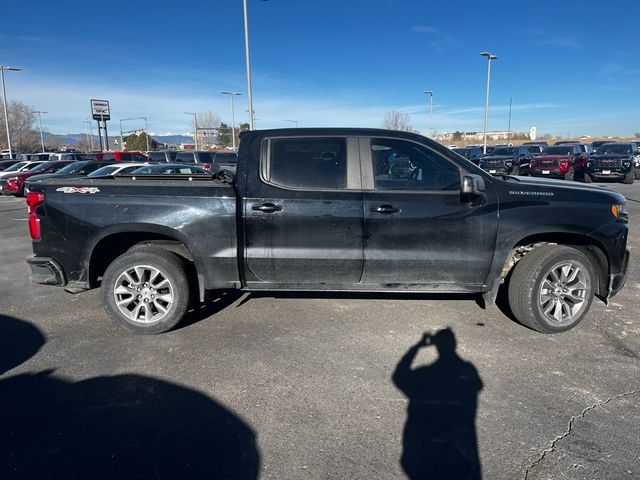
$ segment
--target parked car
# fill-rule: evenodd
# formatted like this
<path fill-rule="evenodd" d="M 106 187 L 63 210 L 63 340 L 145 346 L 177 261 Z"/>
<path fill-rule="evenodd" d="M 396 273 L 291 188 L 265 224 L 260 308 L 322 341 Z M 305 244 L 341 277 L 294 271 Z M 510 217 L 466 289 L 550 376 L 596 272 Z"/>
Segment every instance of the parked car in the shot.
<path fill-rule="evenodd" d="M 33 169 L 45 162 L 41 161 L 22 161 L 15 164 L 7 168 L 0 173 L 0 179 L 5 177 L 14 175 L 16 173 L 28 171 Z"/>
<path fill-rule="evenodd" d="M 452 149 L 452 151 L 464 157 L 473 163 L 477 165 L 483 156 L 483 151 L 482 147 L 473 146 L 469 146 L 464 148 L 456 148 Z"/>
<path fill-rule="evenodd" d="M 625 183 L 632 184 L 638 176 L 640 172 L 635 169 L 635 165 L 639 162 L 639 155 L 634 145 L 630 143 L 619 143 L 607 143 L 600 146 L 596 152 L 592 155 L 587 163 L 585 175 L 585 181 L 589 183 L 596 179 L 610 179 L 621 180 Z"/>
<path fill-rule="evenodd" d="M 194 296 L 202 302 L 211 291 L 230 289 L 259 290 L 335 290 L 395 292 L 478 292 L 489 305 L 495 301 L 500 284 L 506 280 L 509 304 L 517 320 L 536 330 L 549 333 L 570 330 L 586 316 L 594 296 L 609 301 L 625 284 L 629 255 L 626 248 L 628 229 L 624 195 L 606 189 L 524 177 L 493 177 L 429 138 L 407 132 L 372 129 L 298 129 L 251 131 L 241 134 L 237 177 L 228 184 L 212 176 L 168 175 L 164 178 L 136 176 L 50 180 L 36 183 L 27 198 L 33 253 L 28 259 L 34 282 L 62 286 L 75 292 L 100 286 L 103 305 L 113 320 L 128 331 L 148 334 L 164 332 L 175 326 L 186 313 Z M 409 157 L 413 170 L 408 178 L 390 179 L 382 163 L 388 151 Z M 323 152 L 334 152 L 335 160 L 329 165 L 323 161 Z M 79 196 L 83 208 L 68 208 Z"/>
<path fill-rule="evenodd" d="M 119 162 L 112 164 L 106 165 L 99 168 L 88 174 L 87 177 L 113 176 L 119 174 L 125 174 L 130 173 L 139 168 L 148 165 L 148 163 L 127 163 Z"/>
<path fill-rule="evenodd" d="M 567 140 L 563 141 L 557 141 L 553 144 L 557 146 L 564 145 L 576 144 L 580 143 L 579 141 L 575 140 Z"/>
<path fill-rule="evenodd" d="M 542 145 L 533 145 L 529 144 L 531 145 L 522 145 L 530 152 L 533 158 L 534 157 L 540 155 L 544 149 Z"/>
<path fill-rule="evenodd" d="M 87 176 L 90 173 L 106 165 L 114 163 L 110 161 L 104 161 L 86 160 L 84 161 L 77 161 L 73 162 L 54 173 L 35 175 L 29 178 L 25 182 L 25 194 L 30 190 L 32 184 L 46 179 L 53 178 L 62 179 Z"/>
<path fill-rule="evenodd" d="M 213 157 L 213 153 L 209 151 L 195 151 L 192 150 L 188 151 L 181 151 L 177 152 L 173 163 L 194 163 L 199 164 L 200 167 L 207 170 L 211 170 L 214 162 Z"/>
<path fill-rule="evenodd" d="M 238 154 L 235 152 L 215 152 L 213 158 L 213 168 L 217 171 L 225 170 L 235 174 L 238 160 Z"/>
<path fill-rule="evenodd" d="M 39 163 L 35 168 L 25 171 L 17 172 L 13 175 L 5 176 L 0 179 L 0 194 L 7 195 L 22 196 L 25 191 L 25 181 L 31 177 L 41 174 L 50 174 L 58 171 L 73 162 L 71 161 L 54 161 L 56 160 Z"/>
<path fill-rule="evenodd" d="M 525 142 L 521 145 L 527 146 L 532 145 L 538 145 L 542 147 L 543 149 L 548 147 L 549 146 L 548 142 L 544 141 L 527 141 L 529 142 Z"/>
<path fill-rule="evenodd" d="M 139 167 L 131 172 L 129 172 L 133 175 L 147 174 L 158 175 L 172 174 L 185 175 L 193 175 L 204 174 L 210 177 L 211 176 L 211 172 L 195 165 L 188 165 L 176 163 L 177 164 L 150 164 L 145 166 Z"/>
<path fill-rule="evenodd" d="M 56 161 L 76 161 L 84 159 L 84 154 L 80 153 L 70 153 L 65 152 L 61 153 L 52 153 L 48 154 L 48 160 Z"/>
<path fill-rule="evenodd" d="M 519 175 L 526 174 L 532 155 L 528 148 L 523 146 L 513 147 L 503 146 L 505 147 L 497 147 L 488 155 L 480 159 L 478 166 L 491 174 L 500 175 Z"/>
<path fill-rule="evenodd" d="M 144 153 L 136 151 L 113 151 L 109 152 L 93 152 L 81 155 L 83 160 L 107 161 L 118 162 L 129 162 L 127 163 L 136 162 L 141 163 L 148 162 L 148 157 Z"/>
<path fill-rule="evenodd" d="M 614 141 L 609 140 L 606 140 L 602 141 L 594 141 L 590 144 L 594 151 L 595 151 L 603 145 L 609 143 L 617 143 Z"/>
<path fill-rule="evenodd" d="M 0 160 L 0 172 L 2 172 L 8 168 L 23 161 L 17 159 L 13 159 L 11 160 Z"/>
<path fill-rule="evenodd" d="M 551 146 L 545 149 L 542 154 L 532 159 L 529 165 L 529 174 L 538 177 L 545 177 L 558 178 L 570 181 L 575 179 L 576 175 L 581 176 L 584 174 L 584 168 L 587 162 L 588 156 L 584 154 L 578 145 L 574 144 L 564 144 Z"/>
<path fill-rule="evenodd" d="M 148 161 L 152 163 L 173 163 L 175 160 L 178 151 L 166 150 L 164 151 L 149 151 L 145 153 L 149 159 Z"/>

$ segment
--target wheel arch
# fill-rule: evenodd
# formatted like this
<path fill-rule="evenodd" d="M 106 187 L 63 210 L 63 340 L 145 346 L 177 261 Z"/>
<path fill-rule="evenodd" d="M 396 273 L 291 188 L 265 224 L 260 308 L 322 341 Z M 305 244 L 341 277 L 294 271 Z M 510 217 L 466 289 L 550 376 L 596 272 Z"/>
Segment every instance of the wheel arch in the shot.
<path fill-rule="evenodd" d="M 113 226 L 106 230 L 90 244 L 87 256 L 88 283 L 91 288 L 99 286 L 101 278 L 109 265 L 118 257 L 128 251 L 151 246 L 169 251 L 181 257 L 185 262 L 189 274 L 201 298 L 204 296 L 203 283 L 199 275 L 203 270 L 197 255 L 181 233 L 173 229 L 157 225 L 136 224 L 134 225 L 121 225 Z"/>

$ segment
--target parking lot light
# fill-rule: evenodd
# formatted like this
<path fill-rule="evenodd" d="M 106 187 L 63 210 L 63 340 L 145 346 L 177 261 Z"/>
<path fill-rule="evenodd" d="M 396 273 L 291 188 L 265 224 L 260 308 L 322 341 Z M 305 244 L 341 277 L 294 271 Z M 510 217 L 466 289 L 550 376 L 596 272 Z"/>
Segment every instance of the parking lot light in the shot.
<path fill-rule="evenodd" d="M 197 152 L 198 148 L 198 144 L 197 135 L 198 130 L 197 121 L 197 113 L 189 112 L 184 112 L 184 114 L 191 115 L 193 116 L 194 122 L 194 139 L 195 149 Z"/>
<path fill-rule="evenodd" d="M 432 125 L 433 117 L 433 92 L 431 91 L 425 91 L 424 93 L 428 95 L 429 95 L 429 124 L 428 133 L 432 138 L 433 136 L 433 129 Z"/>
<path fill-rule="evenodd" d="M 487 72 L 486 97 L 485 111 L 484 126 L 483 135 L 484 139 L 483 144 L 483 153 L 486 154 L 487 148 L 487 135 L 488 117 L 490 86 L 491 62 L 499 58 L 495 55 L 488 52 L 481 52 L 480 55 L 486 57 L 488 61 Z"/>
<path fill-rule="evenodd" d="M 46 114 L 49 112 L 41 111 L 33 111 L 33 113 L 37 113 L 39 118 L 39 126 L 41 141 L 41 145 L 42 153 L 45 153 L 45 147 L 43 137 L 43 130 L 42 125 L 41 114 Z"/>
<path fill-rule="evenodd" d="M 238 96 L 242 95 L 242 93 L 230 91 L 223 91 L 219 93 L 226 95 L 229 95 L 231 99 L 232 124 L 232 146 L 234 151 L 236 151 L 235 130 L 235 115 L 234 100 L 234 96 Z"/>
<path fill-rule="evenodd" d="M 4 66 L 0 65 L 0 75 L 2 86 L 3 102 L 5 121 L 6 130 L 8 147 L 9 151 L 9 158 L 13 160 L 13 152 L 11 142 L 7 102 L 4 78 L 4 71 L 20 71 L 21 69 L 16 67 Z"/>

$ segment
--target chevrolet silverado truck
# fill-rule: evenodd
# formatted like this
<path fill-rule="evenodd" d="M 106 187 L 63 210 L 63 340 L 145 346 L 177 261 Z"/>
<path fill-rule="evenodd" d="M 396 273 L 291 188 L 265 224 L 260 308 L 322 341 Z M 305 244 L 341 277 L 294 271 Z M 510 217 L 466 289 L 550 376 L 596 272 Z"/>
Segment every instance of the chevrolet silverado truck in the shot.
<path fill-rule="evenodd" d="M 633 184 L 640 171 L 636 171 L 636 164 L 640 159 L 640 153 L 634 144 L 630 143 L 605 143 L 591 156 L 586 166 L 585 177 L 585 181 L 589 183 L 596 179 L 610 179 L 621 180 L 627 184 Z"/>
<path fill-rule="evenodd" d="M 415 133 L 372 129 L 295 129 L 243 132 L 235 176 L 225 171 L 212 175 L 126 175 L 101 178 L 51 178 L 33 184 L 27 197 L 29 226 L 34 254 L 27 259 L 35 282 L 61 286 L 74 293 L 100 286 L 103 305 L 112 320 L 129 331 L 148 334 L 165 332 L 175 326 L 196 302 L 204 302 L 211 293 L 230 289 L 377 292 L 450 292 L 482 294 L 486 304 L 493 304 L 503 283 L 513 315 L 524 325 L 541 332 L 553 333 L 571 329 L 584 318 L 595 296 L 606 302 L 625 284 L 629 253 L 626 248 L 628 224 L 624 196 L 604 188 L 529 177 L 493 176 L 438 143 Z M 409 175 L 389 176 L 389 157 L 408 158 Z"/>

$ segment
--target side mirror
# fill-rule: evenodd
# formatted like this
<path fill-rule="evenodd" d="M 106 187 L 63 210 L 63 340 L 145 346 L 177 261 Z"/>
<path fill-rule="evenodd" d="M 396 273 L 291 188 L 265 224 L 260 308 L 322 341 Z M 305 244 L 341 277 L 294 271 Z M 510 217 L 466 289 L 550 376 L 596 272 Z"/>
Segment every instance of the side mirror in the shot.
<path fill-rule="evenodd" d="M 481 176 L 477 175 L 464 175 L 462 181 L 462 194 L 468 196 L 478 196 L 482 195 L 485 190 L 485 185 L 484 180 Z"/>

